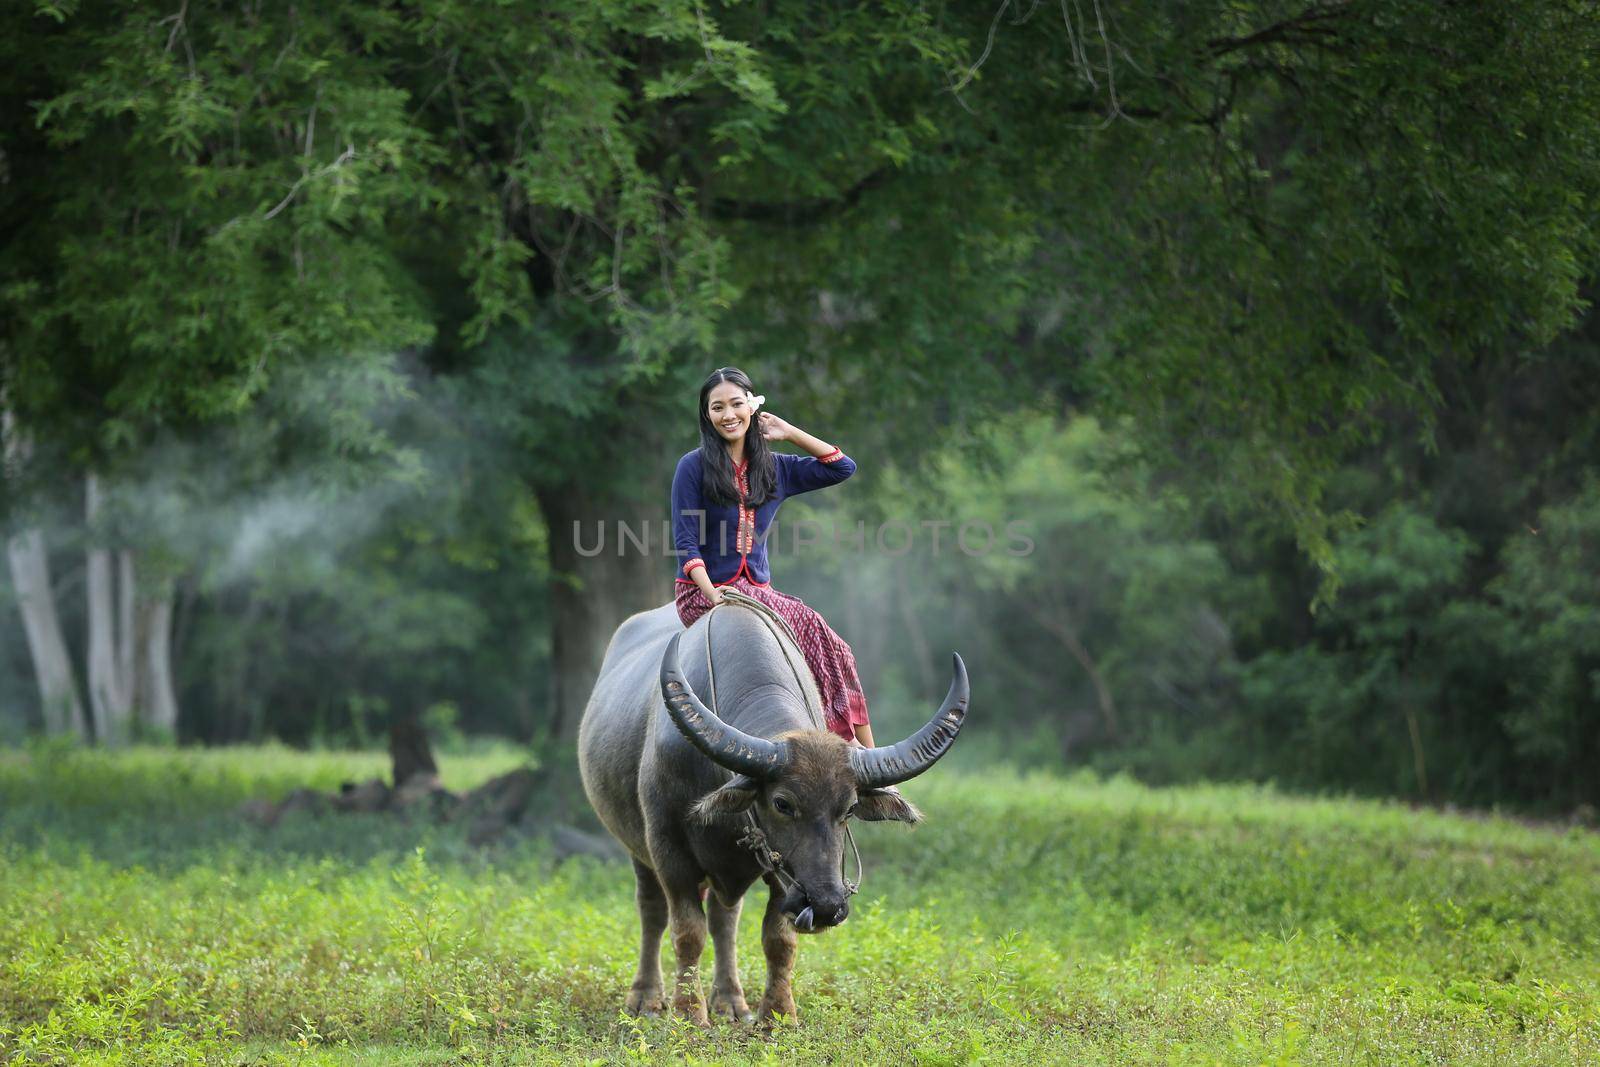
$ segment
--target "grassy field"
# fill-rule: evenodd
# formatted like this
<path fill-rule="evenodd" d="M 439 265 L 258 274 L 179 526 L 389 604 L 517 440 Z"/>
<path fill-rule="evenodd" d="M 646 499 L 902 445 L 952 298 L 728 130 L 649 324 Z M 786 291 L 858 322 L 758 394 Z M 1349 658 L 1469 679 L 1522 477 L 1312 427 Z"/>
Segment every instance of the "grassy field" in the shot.
<path fill-rule="evenodd" d="M 846 926 L 802 942 L 795 989 L 802 1019 L 762 1039 L 724 1022 L 704 1033 L 674 1020 L 630 1020 L 620 1013 L 638 938 L 629 868 L 585 859 L 558 863 L 538 840 L 473 850 L 460 830 L 377 816 L 292 817 L 268 831 L 233 814 L 244 799 L 384 772 L 383 756 L 241 748 L 215 751 L 0 752 L 0 1062 L 279 1064 L 680 1063 L 1567 1064 L 1600 1063 L 1600 837 L 1501 821 L 1418 813 L 1385 804 L 1295 799 L 1241 786 L 1152 790 L 1127 782 L 937 769 L 904 789 L 929 815 L 924 827 L 870 824 L 857 832 L 868 868 Z M 443 759 L 448 784 L 467 787 L 520 762 L 514 750 Z M 753 1001 L 762 982 L 754 895 L 744 917 L 742 972 Z"/>

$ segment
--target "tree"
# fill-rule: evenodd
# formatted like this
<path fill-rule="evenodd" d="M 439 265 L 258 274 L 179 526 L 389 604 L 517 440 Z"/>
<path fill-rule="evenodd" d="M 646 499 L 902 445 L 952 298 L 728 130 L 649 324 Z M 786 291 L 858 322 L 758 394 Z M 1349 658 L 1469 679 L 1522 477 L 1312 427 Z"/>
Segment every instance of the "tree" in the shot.
<path fill-rule="evenodd" d="M 1371 438 L 1386 405 L 1432 414 L 1438 365 L 1494 345 L 1544 341 L 1572 320 L 1595 244 L 1600 77 L 1588 62 L 1600 26 L 1561 0 L 1444 10 L 1418 0 L 1308 6 L 1211 0 L 1129 8 L 818 3 L 780 9 L 669 0 L 568 0 L 533 6 L 431 0 L 406 7 L 321 12 L 48 4 L 6 16 L 11 98 L 38 102 L 36 125 L 7 108 L 6 155 L 41 181 L 1 194 L 0 215 L 23 234 L 0 258 L 15 348 L 6 357 L 19 420 L 32 429 L 82 415 L 85 466 L 100 446 L 138 440 L 151 420 L 221 418 L 245 406 L 278 364 L 316 352 L 361 352 L 435 339 L 432 367 L 515 384 L 528 481 L 553 525 L 655 514 L 687 414 L 668 404 L 716 361 L 784 375 L 779 397 L 826 425 L 857 413 L 863 394 L 893 407 L 895 420 L 853 420 L 851 447 L 895 453 L 901 424 L 954 428 L 1014 411 L 1020 389 L 1133 415 L 1147 449 L 1180 452 L 1225 497 L 1271 504 L 1331 580 L 1334 557 L 1323 483 L 1342 451 Z M 558 597 L 557 725 L 569 730 L 604 636 L 628 610 L 660 602 L 649 565 L 551 556 L 551 579 L 606 594 Z M 619 480 L 591 476 L 611 448 L 650 456 Z"/>
<path fill-rule="evenodd" d="M 18 433 L 51 435 L 72 466 L 49 475 L 83 481 L 89 524 L 94 525 L 103 482 L 114 482 L 124 460 L 160 426 L 183 428 L 238 414 L 280 366 L 330 351 L 353 357 L 428 339 L 430 328 L 384 233 L 392 213 L 426 205 L 407 168 L 428 149 L 407 124 L 405 95 L 385 83 L 373 53 L 403 25 L 394 12 L 299 13 L 262 19 L 253 11 L 184 5 L 175 15 L 143 5 L 38 5 L 3 16 L 7 105 L 0 133 L 7 166 L 28 177 L 0 190 L 0 215 L 11 238 L 0 253 L 0 291 L 8 341 L 0 352 L 0 377 Z M 157 546 L 99 539 L 89 545 L 90 691 L 102 740 L 121 739 L 136 698 L 158 726 L 170 726 L 175 715 L 169 682 L 170 574 L 152 574 L 139 586 L 137 553 Z M 45 652 L 35 665 L 42 680 L 53 671 Z"/>
<path fill-rule="evenodd" d="M 562 410 L 567 443 L 580 454 L 660 411 L 643 394 L 699 376 L 667 374 L 714 343 L 757 369 L 806 369 L 791 398 L 824 420 L 862 392 L 891 400 L 898 416 L 952 426 L 1006 409 L 1018 382 L 1138 415 L 1149 446 L 1179 448 L 1272 500 L 1320 564 L 1332 567 L 1320 485 L 1339 451 L 1372 432 L 1372 413 L 1386 402 L 1428 411 L 1433 355 L 1517 334 L 1548 338 L 1576 309 L 1577 266 L 1592 247 L 1596 139 L 1577 129 L 1598 95 L 1595 75 L 1569 46 L 1597 30 L 1560 2 L 1441 16 L 1432 4 L 1406 2 L 1293 9 L 1277 4 L 1146 5 L 1108 20 L 965 6 L 816 4 L 776 11 L 739 5 L 613 2 L 497 12 L 496 34 L 477 33 L 484 12 L 468 4 L 424 8 L 409 85 L 446 157 L 468 230 L 463 342 L 501 335 L 529 356 L 518 369 L 564 396 L 591 387 L 606 403 Z M 569 603 L 556 625 L 590 648 L 609 628 Z M 540 497 L 563 522 L 579 492 L 572 477 L 543 482 Z M 533 451 L 564 472 L 583 466 L 554 444 Z M 591 501 L 591 519 L 620 503 Z"/>

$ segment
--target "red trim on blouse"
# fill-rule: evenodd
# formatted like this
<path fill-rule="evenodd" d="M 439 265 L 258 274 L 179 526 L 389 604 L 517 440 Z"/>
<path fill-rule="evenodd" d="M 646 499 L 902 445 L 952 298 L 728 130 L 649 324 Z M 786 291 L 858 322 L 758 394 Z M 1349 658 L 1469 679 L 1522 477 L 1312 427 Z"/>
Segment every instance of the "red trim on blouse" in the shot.
<path fill-rule="evenodd" d="M 766 588 L 771 586 L 771 581 L 765 582 L 757 582 L 746 572 L 745 577 L 748 582 L 756 587 Z M 719 587 L 728 585 L 737 580 L 739 576 L 737 573 L 734 577 L 722 582 L 713 582 L 714 587 Z M 695 585 L 698 584 L 689 579 L 677 578 L 674 584 Z"/>
<path fill-rule="evenodd" d="M 684 564 L 682 569 L 685 575 L 691 574 L 694 567 L 705 567 L 704 561 L 699 558 L 693 558 Z"/>
<path fill-rule="evenodd" d="M 842 449 L 836 447 L 831 452 L 821 457 L 817 457 L 820 462 L 827 463 L 832 463 L 843 457 Z"/>
<path fill-rule="evenodd" d="M 736 483 L 740 498 L 740 516 L 739 525 L 736 535 L 736 546 L 741 556 L 741 569 L 743 569 L 743 559 L 754 548 L 755 512 L 745 504 L 748 492 L 748 484 L 745 461 L 741 461 L 737 471 Z"/>

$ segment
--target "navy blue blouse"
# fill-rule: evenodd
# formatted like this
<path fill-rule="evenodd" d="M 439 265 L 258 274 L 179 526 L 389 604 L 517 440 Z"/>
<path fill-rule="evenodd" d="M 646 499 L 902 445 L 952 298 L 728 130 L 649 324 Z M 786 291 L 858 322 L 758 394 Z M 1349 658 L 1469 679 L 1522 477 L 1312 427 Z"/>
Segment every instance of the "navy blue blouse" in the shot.
<path fill-rule="evenodd" d="M 766 537 L 783 499 L 841 482 L 855 472 L 855 462 L 837 448 L 822 458 L 773 453 L 777 474 L 775 494 L 758 508 L 748 508 L 741 504 L 748 492 L 745 460 L 734 469 L 741 499 L 740 505 L 713 505 L 702 494 L 703 462 L 698 447 L 679 458 L 672 484 L 673 529 L 679 582 L 690 582 L 693 568 L 703 566 L 714 585 L 727 584 L 742 574 L 758 584 L 770 584 Z"/>

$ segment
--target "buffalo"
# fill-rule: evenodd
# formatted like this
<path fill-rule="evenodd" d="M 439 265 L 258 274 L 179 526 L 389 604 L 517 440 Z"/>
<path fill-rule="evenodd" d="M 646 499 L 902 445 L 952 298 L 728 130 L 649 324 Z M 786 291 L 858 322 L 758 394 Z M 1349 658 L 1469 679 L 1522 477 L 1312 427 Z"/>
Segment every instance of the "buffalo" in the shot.
<path fill-rule="evenodd" d="M 708 927 L 716 949 L 709 1014 L 745 1022 L 797 1015 L 790 982 L 800 933 L 820 931 L 844 922 L 850 909 L 843 867 L 849 820 L 919 822 L 922 814 L 893 788 L 930 768 L 953 744 L 965 718 L 969 696 L 965 666 L 953 652 L 953 682 L 938 713 L 914 735 L 894 745 L 865 748 L 823 729 L 817 685 L 783 620 L 757 601 L 731 594 L 728 609 L 718 606 L 685 629 L 672 604 L 632 615 L 614 633 L 579 729 L 579 763 L 585 792 L 602 823 L 632 856 L 641 933 L 638 970 L 625 1003 L 631 1014 L 658 1014 L 668 1009 L 660 962 L 661 936 L 670 928 L 678 967 L 671 1009 L 705 1026 L 710 1018 L 697 971 Z M 759 878 L 770 888 L 762 928 L 768 982 L 758 1009 L 750 1012 L 738 977 L 735 938 L 744 895 Z"/>

